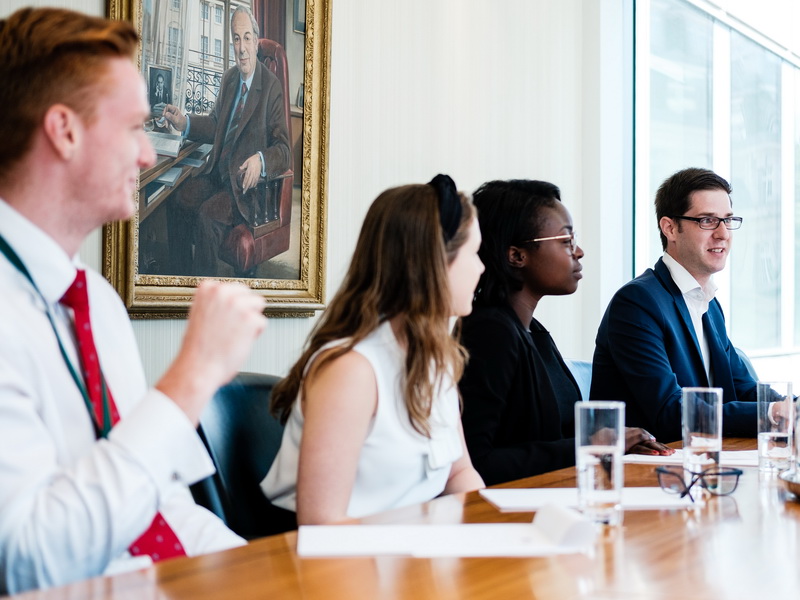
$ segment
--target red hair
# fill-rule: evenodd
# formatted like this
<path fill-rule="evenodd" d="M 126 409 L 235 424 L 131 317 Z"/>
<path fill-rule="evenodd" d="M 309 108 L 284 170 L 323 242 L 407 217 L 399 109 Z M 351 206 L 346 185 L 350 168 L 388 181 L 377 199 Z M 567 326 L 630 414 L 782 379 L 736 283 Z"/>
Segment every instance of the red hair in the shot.
<path fill-rule="evenodd" d="M 15 163 L 25 156 L 30 149 L 37 128 L 41 126 L 44 116 L 52 105 L 61 103 L 71 108 L 89 123 L 94 117 L 94 97 L 100 93 L 107 70 L 107 59 L 118 57 L 132 59 L 138 46 L 139 37 L 131 23 L 100 18 L 62 9 L 44 8 L 25 8 L 0 21 L 0 107 L 0 129 L 3 133 L 3 142 L 0 146 L 0 180 L 6 177 Z"/>

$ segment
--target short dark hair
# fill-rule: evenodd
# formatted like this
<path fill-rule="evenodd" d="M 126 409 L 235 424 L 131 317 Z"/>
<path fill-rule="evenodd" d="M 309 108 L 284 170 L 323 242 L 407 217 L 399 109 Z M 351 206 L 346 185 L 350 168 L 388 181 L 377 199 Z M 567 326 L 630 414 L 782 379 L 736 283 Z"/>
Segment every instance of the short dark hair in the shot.
<path fill-rule="evenodd" d="M 701 168 L 687 168 L 673 174 L 660 185 L 655 198 L 655 209 L 658 228 L 663 250 L 667 248 L 667 239 L 661 231 L 660 222 L 662 217 L 682 216 L 689 210 L 691 202 L 690 197 L 694 191 L 721 189 L 730 195 L 732 189 L 728 181 L 710 170 Z"/>
<path fill-rule="evenodd" d="M 511 293 L 521 289 L 521 283 L 507 260 L 507 249 L 513 245 L 522 245 L 528 240 L 539 237 L 545 216 L 542 209 L 554 207 L 561 199 L 559 187 L 551 183 L 532 180 L 489 181 L 480 186 L 473 195 L 473 201 L 477 210 L 482 239 L 479 255 L 486 268 L 478 285 L 474 305 L 479 306 L 508 305 Z"/>
<path fill-rule="evenodd" d="M 4 138 L 0 150 L 0 179 L 6 176 L 15 164 L 29 152 L 36 131 L 49 108 L 56 103 L 62 103 L 70 107 L 85 121 L 92 122 L 95 106 L 93 89 L 102 89 L 109 59 L 119 57 L 132 59 L 138 45 L 139 38 L 133 26 L 128 22 L 103 19 L 64 9 L 44 8 L 23 8 L 0 22 L 0 123 Z"/>

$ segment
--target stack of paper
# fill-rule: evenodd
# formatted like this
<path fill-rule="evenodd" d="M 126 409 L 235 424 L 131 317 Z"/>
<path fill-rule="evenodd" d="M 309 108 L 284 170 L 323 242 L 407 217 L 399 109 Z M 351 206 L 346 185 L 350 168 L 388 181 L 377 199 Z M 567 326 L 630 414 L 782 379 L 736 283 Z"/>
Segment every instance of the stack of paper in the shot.
<path fill-rule="evenodd" d="M 171 187 L 173 186 L 183 171 L 181 167 L 172 167 L 165 172 L 160 175 L 155 181 L 159 182 Z"/>
<path fill-rule="evenodd" d="M 212 144 L 202 144 L 181 161 L 181 163 L 192 167 L 202 167 L 205 163 L 206 157 L 212 148 Z"/>
<path fill-rule="evenodd" d="M 182 136 L 178 135 L 155 132 L 148 132 L 147 136 L 150 142 L 157 154 L 173 157 L 177 157 L 183 140 Z"/>
<path fill-rule="evenodd" d="M 722 450 L 720 454 L 720 465 L 738 467 L 758 466 L 758 457 L 757 450 L 729 451 Z M 659 465 L 670 464 L 683 465 L 683 449 L 678 449 L 675 453 L 669 456 L 656 456 L 633 454 L 624 455 L 623 459 L 625 463 L 636 464 L 650 464 Z"/>
<path fill-rule="evenodd" d="M 480 490 L 480 495 L 503 512 L 529 512 L 538 510 L 548 503 L 554 503 L 563 506 L 578 507 L 577 488 L 527 488 L 523 489 L 488 489 Z M 622 489 L 622 509 L 627 510 L 648 510 L 686 508 L 692 505 L 690 497 L 682 498 L 678 495 L 665 493 L 660 487 L 628 487 Z"/>

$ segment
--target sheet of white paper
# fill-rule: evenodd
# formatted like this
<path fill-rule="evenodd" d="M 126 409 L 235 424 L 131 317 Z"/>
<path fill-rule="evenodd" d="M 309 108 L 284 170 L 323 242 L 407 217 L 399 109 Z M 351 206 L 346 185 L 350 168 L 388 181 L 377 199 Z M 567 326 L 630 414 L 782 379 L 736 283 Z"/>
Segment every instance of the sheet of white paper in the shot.
<path fill-rule="evenodd" d="M 306 557 L 341 556 L 406 555 L 418 557 L 536 556 L 581 552 L 589 548 L 596 538 L 596 528 L 578 512 L 560 506 L 548 505 L 540 510 L 544 515 L 530 524 L 508 523 L 442 525 L 361 525 L 303 526 L 299 527 L 297 549 L 298 555 Z"/>
<path fill-rule="evenodd" d="M 720 455 L 720 464 L 723 466 L 732 466 L 736 467 L 747 466 L 758 466 L 758 459 L 757 450 L 727 451 L 723 450 Z M 625 463 L 638 464 L 652 464 L 657 465 L 672 464 L 681 465 L 683 461 L 683 449 L 678 449 L 675 453 L 669 456 L 656 456 L 632 454 L 624 455 L 623 459 Z"/>
<path fill-rule="evenodd" d="M 526 489 L 490 489 L 480 490 L 481 495 L 500 510 L 506 512 L 527 512 L 537 510 L 545 504 L 550 503 L 572 507 L 577 507 L 577 488 L 528 488 Z M 622 506 L 624 510 L 649 510 L 683 508 L 691 506 L 691 499 L 687 497 L 681 498 L 677 495 L 665 493 L 660 487 L 632 487 L 623 489 L 622 496 Z"/>

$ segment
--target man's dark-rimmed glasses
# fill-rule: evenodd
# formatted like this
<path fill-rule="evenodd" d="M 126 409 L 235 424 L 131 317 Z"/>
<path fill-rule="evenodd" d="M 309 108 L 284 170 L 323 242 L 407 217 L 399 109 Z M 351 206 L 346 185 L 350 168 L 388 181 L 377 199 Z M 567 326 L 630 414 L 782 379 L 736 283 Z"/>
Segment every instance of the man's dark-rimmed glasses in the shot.
<path fill-rule="evenodd" d="M 670 216 L 668 218 L 692 221 L 697 223 L 701 229 L 712 230 L 716 230 L 722 222 L 728 230 L 736 230 L 740 228 L 744 218 L 734 216 L 721 218 L 717 217 L 700 217 L 678 216 Z"/>
<path fill-rule="evenodd" d="M 728 495 L 734 492 L 738 485 L 739 478 L 744 471 L 736 468 L 730 468 L 712 467 L 699 473 L 687 470 L 681 467 L 661 466 L 656 468 L 660 487 L 668 493 L 679 494 L 682 499 L 688 495 L 692 502 L 695 502 L 690 489 L 697 484 L 713 495 L 721 496 Z"/>

